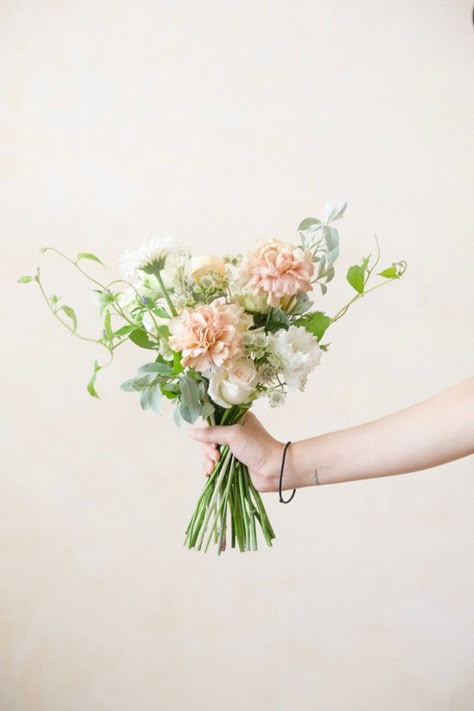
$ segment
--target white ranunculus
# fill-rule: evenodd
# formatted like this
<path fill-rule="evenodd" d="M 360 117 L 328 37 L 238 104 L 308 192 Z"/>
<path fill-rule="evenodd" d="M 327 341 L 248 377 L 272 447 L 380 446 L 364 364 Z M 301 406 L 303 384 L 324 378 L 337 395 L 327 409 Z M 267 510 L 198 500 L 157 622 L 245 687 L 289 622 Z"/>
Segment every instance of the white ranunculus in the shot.
<path fill-rule="evenodd" d="M 211 374 L 209 384 L 209 395 L 215 403 L 225 408 L 229 408 L 233 405 L 241 404 L 247 401 L 253 393 L 258 381 L 258 375 L 255 367 L 251 360 L 242 359 L 231 364 L 227 368 L 222 367 L 216 370 Z"/>
<path fill-rule="evenodd" d="M 302 327 L 290 326 L 289 330 L 280 330 L 271 336 L 271 351 L 270 362 L 281 370 L 288 387 L 295 389 L 303 389 L 309 374 L 320 362 L 322 351 L 316 338 Z"/>

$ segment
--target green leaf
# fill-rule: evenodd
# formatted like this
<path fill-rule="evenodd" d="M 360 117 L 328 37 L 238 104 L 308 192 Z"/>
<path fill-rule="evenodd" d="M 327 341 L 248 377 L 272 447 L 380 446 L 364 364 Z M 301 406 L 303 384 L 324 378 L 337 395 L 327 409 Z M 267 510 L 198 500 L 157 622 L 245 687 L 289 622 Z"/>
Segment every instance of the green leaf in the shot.
<path fill-rule="evenodd" d="M 310 227 L 315 226 L 315 225 L 320 226 L 321 224 L 320 220 L 319 220 L 315 218 L 305 218 L 300 224 L 298 227 L 298 231 L 304 231 Z"/>
<path fill-rule="evenodd" d="M 81 261 L 79 260 L 84 259 L 94 261 L 100 264 L 105 267 L 105 264 L 95 255 L 91 253 L 87 252 L 82 252 L 77 254 L 76 261 Z"/>
<path fill-rule="evenodd" d="M 149 408 L 161 415 L 162 408 L 161 410 L 162 400 L 162 393 L 159 385 L 155 385 L 149 388 L 148 400 L 148 404 Z"/>
<path fill-rule="evenodd" d="M 178 395 L 180 391 L 178 383 L 167 383 L 161 382 L 160 387 L 161 391 L 166 398 L 170 399 L 175 399 Z"/>
<path fill-rule="evenodd" d="M 388 279 L 390 279 L 399 278 L 399 274 L 397 269 L 396 266 L 392 266 L 377 274 Z"/>
<path fill-rule="evenodd" d="M 92 375 L 87 385 L 87 390 L 90 395 L 95 398 L 100 399 L 98 394 L 95 388 L 95 383 L 97 375 L 101 368 L 98 364 L 97 359 L 94 362 L 94 370 Z"/>
<path fill-rule="evenodd" d="M 136 392 L 135 381 L 134 379 L 129 379 L 121 384 L 120 387 L 123 391 L 128 392 Z"/>
<path fill-rule="evenodd" d="M 290 311 L 291 315 L 300 315 L 308 311 L 314 303 L 309 299 L 307 292 L 300 292 L 297 297 L 296 302 L 294 306 Z"/>
<path fill-rule="evenodd" d="M 346 278 L 349 283 L 358 293 L 362 294 L 364 291 L 366 275 L 366 272 L 369 260 L 369 256 L 363 260 L 361 265 L 354 265 L 349 267 Z"/>
<path fill-rule="evenodd" d="M 201 405 L 199 395 L 199 389 L 196 382 L 186 374 L 183 374 L 179 379 L 181 395 L 181 415 L 185 421 L 192 424 L 196 421 L 200 414 L 201 410 Z"/>
<path fill-rule="evenodd" d="M 324 208 L 324 221 L 327 223 L 334 221 L 341 218 L 343 216 L 347 206 L 347 202 L 346 202 L 339 206 L 333 206 L 326 204 Z"/>
<path fill-rule="evenodd" d="M 113 334 L 114 337 L 120 337 L 128 334 L 135 330 L 135 327 L 131 325 L 124 325 L 116 331 Z"/>
<path fill-rule="evenodd" d="M 288 315 L 280 308 L 274 308 L 270 313 L 270 315 L 266 323 L 266 331 L 273 332 L 279 330 L 283 328 L 287 331 L 290 325 L 290 321 Z"/>
<path fill-rule="evenodd" d="M 154 306 L 153 313 L 163 318 L 170 319 L 171 317 L 169 313 L 163 308 L 158 306 Z"/>
<path fill-rule="evenodd" d="M 142 348 L 149 349 L 156 349 L 159 345 L 155 342 L 150 340 L 146 332 L 142 329 L 136 328 L 129 333 L 129 339 L 138 346 Z"/>
<path fill-rule="evenodd" d="M 73 330 L 76 331 L 77 327 L 77 317 L 73 308 L 67 305 L 63 305 L 59 310 L 61 310 L 65 313 L 67 317 L 71 319 L 73 326 Z"/>
<path fill-rule="evenodd" d="M 20 283 L 28 283 L 32 281 L 33 279 L 33 277 L 29 275 L 25 275 L 17 279 L 17 282 Z"/>
<path fill-rule="evenodd" d="M 173 354 L 173 372 L 174 374 L 178 374 L 182 372 L 183 368 L 181 362 L 181 352 L 174 351 Z"/>
<path fill-rule="evenodd" d="M 181 415 L 181 404 L 177 403 L 173 412 L 173 418 L 175 422 L 178 427 L 182 427 L 181 426 L 183 419 Z"/>
<path fill-rule="evenodd" d="M 322 228 L 322 234 L 326 242 L 327 248 L 327 253 L 326 255 L 329 262 L 332 263 L 336 260 L 339 255 L 339 234 L 336 228 L 325 225 Z"/>
<path fill-rule="evenodd" d="M 295 325 L 302 327 L 315 336 L 319 342 L 321 340 L 332 321 L 332 319 L 323 312 L 318 311 L 316 312 L 306 314 L 296 321 Z"/>
<path fill-rule="evenodd" d="M 167 339 L 170 337 L 171 333 L 167 325 L 161 325 L 159 326 L 158 327 L 158 332 L 161 337 L 165 339 Z"/>
<path fill-rule="evenodd" d="M 170 365 L 159 362 L 153 362 L 144 365 L 139 368 L 138 373 L 157 373 L 163 375 L 173 375 L 173 369 Z"/>

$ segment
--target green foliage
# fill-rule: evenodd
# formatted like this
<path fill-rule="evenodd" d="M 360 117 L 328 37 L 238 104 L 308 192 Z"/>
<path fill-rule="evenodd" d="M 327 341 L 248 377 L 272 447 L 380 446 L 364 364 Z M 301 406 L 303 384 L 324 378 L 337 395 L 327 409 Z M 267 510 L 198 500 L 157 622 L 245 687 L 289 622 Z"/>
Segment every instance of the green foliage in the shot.
<path fill-rule="evenodd" d="M 305 328 L 309 332 L 313 334 L 317 338 L 318 342 L 321 340 L 332 321 L 332 319 L 323 312 L 318 311 L 303 315 L 301 318 L 295 321 L 295 325 Z"/>
<path fill-rule="evenodd" d="M 136 345 L 142 348 L 147 349 L 157 349 L 158 345 L 156 341 L 152 341 L 149 337 L 147 333 L 144 329 L 136 328 L 130 332 L 128 336 L 131 341 Z"/>
<path fill-rule="evenodd" d="M 159 384 L 153 384 L 146 387 L 142 390 L 140 398 L 140 403 L 143 410 L 149 409 L 154 411 L 160 414 L 161 410 L 162 394 Z"/>
<path fill-rule="evenodd" d="M 313 227 L 317 227 L 321 226 L 321 221 L 315 218 L 306 218 L 299 224 L 298 229 L 298 231 L 305 231 L 310 228 Z"/>
<path fill-rule="evenodd" d="M 200 398 L 200 393 L 198 385 L 195 380 L 186 374 L 182 374 L 179 378 L 180 392 L 180 413 L 182 418 L 187 422 L 192 424 L 197 420 L 201 413 L 202 406 Z"/>
<path fill-rule="evenodd" d="M 87 385 L 87 391 L 92 397 L 100 399 L 98 394 L 95 388 L 95 383 L 97 375 L 101 368 L 99 365 L 97 359 L 94 362 L 94 370 L 92 375 Z"/>
<path fill-rule="evenodd" d="M 349 268 L 347 272 L 347 280 L 352 287 L 360 294 L 364 293 L 364 291 L 366 280 L 367 269 L 369 261 L 369 256 L 362 261 L 361 265 L 354 265 Z"/>
<path fill-rule="evenodd" d="M 94 261 L 100 264 L 105 267 L 105 264 L 95 255 L 91 253 L 87 252 L 82 252 L 77 254 L 76 261 L 78 262 L 83 259 Z"/>
<path fill-rule="evenodd" d="M 33 279 L 33 277 L 29 275 L 25 275 L 17 279 L 17 282 L 20 283 L 28 283 L 32 281 Z"/>
<path fill-rule="evenodd" d="M 285 311 L 281 308 L 271 308 L 266 318 L 265 325 L 265 330 L 268 332 L 274 332 L 282 329 L 288 330 L 290 325 L 290 321 L 289 317 Z"/>
<path fill-rule="evenodd" d="M 392 266 L 378 273 L 378 275 L 388 279 L 399 278 L 399 275 L 395 266 Z"/>
<path fill-rule="evenodd" d="M 308 311 L 314 303 L 309 299 L 307 292 L 301 292 L 297 295 L 295 306 L 291 307 L 290 311 L 292 316 L 300 315 Z"/>
<path fill-rule="evenodd" d="M 73 331 L 76 331 L 77 327 L 77 317 L 75 312 L 73 308 L 67 305 L 62 305 L 64 306 L 60 307 L 59 311 L 63 311 L 65 314 L 72 322 Z"/>

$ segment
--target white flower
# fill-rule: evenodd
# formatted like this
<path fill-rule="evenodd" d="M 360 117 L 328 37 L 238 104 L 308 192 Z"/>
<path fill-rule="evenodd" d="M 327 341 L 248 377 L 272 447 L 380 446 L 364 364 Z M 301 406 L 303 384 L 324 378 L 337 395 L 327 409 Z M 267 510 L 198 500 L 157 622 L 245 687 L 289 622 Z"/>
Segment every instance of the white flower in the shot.
<path fill-rule="evenodd" d="M 286 392 L 282 388 L 278 387 L 275 387 L 267 389 L 266 393 L 269 403 L 271 407 L 277 407 L 282 406 L 285 402 L 286 396 Z"/>
<path fill-rule="evenodd" d="M 253 393 L 258 381 L 258 375 L 254 365 L 250 360 L 242 359 L 231 363 L 228 368 L 220 367 L 211 374 L 209 384 L 209 395 L 215 403 L 225 408 L 231 407 L 232 405 L 241 404 L 247 401 Z"/>
<path fill-rule="evenodd" d="M 212 274 L 221 278 L 225 276 L 225 263 L 223 257 L 209 256 L 199 256 L 201 257 L 196 257 L 191 260 L 191 274 L 194 281 L 199 282 L 203 276 Z"/>
<path fill-rule="evenodd" d="M 309 373 L 319 364 L 322 353 L 316 338 L 302 327 L 290 326 L 289 330 L 280 330 L 271 336 L 271 353 L 269 357 L 270 362 L 282 372 L 288 387 L 303 390 Z"/>
<path fill-rule="evenodd" d="M 152 274 L 154 268 L 164 269 L 167 258 L 176 248 L 176 243 L 171 237 L 166 236 L 162 238 L 156 238 L 151 240 L 135 250 L 127 250 L 122 256 L 120 262 L 120 266 L 123 277 L 127 280 L 131 279 L 136 280 L 140 278 L 140 271 L 145 270 Z"/>

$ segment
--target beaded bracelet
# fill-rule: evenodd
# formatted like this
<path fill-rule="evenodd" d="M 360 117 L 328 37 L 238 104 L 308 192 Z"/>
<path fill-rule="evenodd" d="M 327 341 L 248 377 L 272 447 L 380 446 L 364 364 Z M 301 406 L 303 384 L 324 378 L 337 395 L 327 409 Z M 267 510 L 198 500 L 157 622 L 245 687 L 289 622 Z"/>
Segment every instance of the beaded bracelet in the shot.
<path fill-rule="evenodd" d="M 294 489 L 292 494 L 291 494 L 290 498 L 285 501 L 282 496 L 282 484 L 283 474 L 286 456 L 287 450 L 292 441 L 288 441 L 285 445 L 283 452 L 282 459 L 280 475 L 279 486 L 279 501 L 286 504 L 290 502 L 293 498 L 297 489 Z"/>

